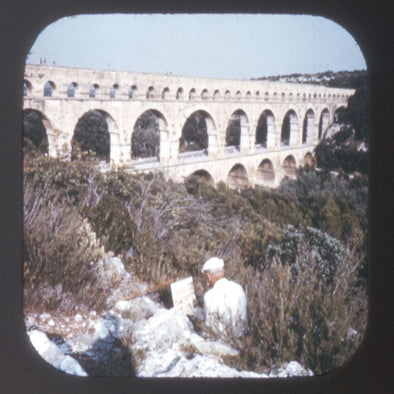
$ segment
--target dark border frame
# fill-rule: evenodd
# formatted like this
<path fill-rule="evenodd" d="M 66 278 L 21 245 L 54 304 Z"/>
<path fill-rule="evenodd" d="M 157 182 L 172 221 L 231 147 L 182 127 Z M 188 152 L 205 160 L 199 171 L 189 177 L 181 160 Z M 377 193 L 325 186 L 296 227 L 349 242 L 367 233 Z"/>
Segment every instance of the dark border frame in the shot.
<path fill-rule="evenodd" d="M 393 21 L 388 1 L 317 0 L 268 0 L 252 3 L 248 0 L 236 5 L 232 2 L 215 2 L 203 0 L 186 5 L 174 0 L 94 0 L 56 0 L 13 0 L 0 5 L 0 33 L 2 94 L 0 98 L 2 119 L 2 142 L 0 146 L 1 211 L 0 230 L 1 253 L 0 276 L 1 307 L 0 334 L 1 345 L 0 360 L 0 392 L 13 394 L 24 393 L 157 393 L 211 392 L 220 393 L 388 393 L 394 391 L 392 355 L 394 329 L 392 316 L 393 306 L 392 288 L 393 278 L 392 258 L 393 246 L 391 227 L 392 214 L 391 151 L 388 140 L 391 135 L 393 104 L 391 79 L 394 71 L 390 57 L 393 50 Z M 33 350 L 25 332 L 22 311 L 22 250 L 22 161 L 21 134 L 22 82 L 26 55 L 40 31 L 55 20 L 65 16 L 86 13 L 111 13 L 117 13 L 195 13 L 230 12 L 253 13 L 286 13 L 320 15 L 339 23 L 356 39 L 366 59 L 369 74 L 370 112 L 370 187 L 369 210 L 370 248 L 369 279 L 369 314 L 367 331 L 363 342 L 354 357 L 338 370 L 320 377 L 257 380 L 241 379 L 163 379 L 79 378 L 64 374 L 49 365 Z"/>

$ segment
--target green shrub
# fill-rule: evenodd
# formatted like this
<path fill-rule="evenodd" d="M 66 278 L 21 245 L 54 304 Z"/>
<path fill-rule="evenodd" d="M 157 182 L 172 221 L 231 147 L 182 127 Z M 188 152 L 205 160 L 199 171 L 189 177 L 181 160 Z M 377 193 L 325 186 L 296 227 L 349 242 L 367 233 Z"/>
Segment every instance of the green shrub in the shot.
<path fill-rule="evenodd" d="M 44 189 L 50 192 L 56 192 L 64 198 L 71 199 L 76 208 L 80 210 L 85 206 L 93 203 L 89 200 L 92 196 L 92 186 L 98 187 L 102 181 L 102 176 L 95 167 L 96 162 L 94 160 L 78 161 L 71 161 L 44 156 L 34 158 L 29 155 L 24 158 L 24 175 L 26 182 L 30 184 L 37 189 Z M 98 189 L 93 191 L 97 196 L 103 192 Z M 84 201 L 87 197 L 89 201 Z"/>
<path fill-rule="evenodd" d="M 337 368 L 350 358 L 360 343 L 366 325 L 366 301 L 365 286 L 359 286 L 357 272 L 360 262 L 360 258 L 331 238 L 313 229 L 307 229 L 303 234 L 290 228 L 276 248 L 268 247 L 269 252 L 263 268 L 248 266 L 238 274 L 237 279 L 247 291 L 248 313 L 252 344 L 244 343 L 242 360 L 244 364 L 238 366 L 258 370 L 263 366 L 269 366 L 295 360 L 318 374 Z"/>
<path fill-rule="evenodd" d="M 343 171 L 346 173 L 358 172 L 364 174 L 368 174 L 369 164 L 369 156 L 368 152 L 359 151 L 353 146 L 338 146 L 331 142 L 326 140 L 324 140 L 318 144 L 315 149 L 315 153 L 317 162 L 317 166 L 327 171 Z"/>

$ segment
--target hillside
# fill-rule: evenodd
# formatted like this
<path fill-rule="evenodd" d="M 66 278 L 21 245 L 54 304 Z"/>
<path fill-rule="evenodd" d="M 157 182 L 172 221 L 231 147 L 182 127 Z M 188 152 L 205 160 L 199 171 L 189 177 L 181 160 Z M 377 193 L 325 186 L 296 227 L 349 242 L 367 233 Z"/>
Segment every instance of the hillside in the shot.
<path fill-rule="evenodd" d="M 349 88 L 358 89 L 367 87 L 367 70 L 356 70 L 354 71 L 341 71 L 337 72 L 329 71 L 311 74 L 304 74 L 296 73 L 285 75 L 270 76 L 257 78 L 257 80 L 265 80 L 292 83 L 300 83 L 317 84 L 332 87 Z"/>

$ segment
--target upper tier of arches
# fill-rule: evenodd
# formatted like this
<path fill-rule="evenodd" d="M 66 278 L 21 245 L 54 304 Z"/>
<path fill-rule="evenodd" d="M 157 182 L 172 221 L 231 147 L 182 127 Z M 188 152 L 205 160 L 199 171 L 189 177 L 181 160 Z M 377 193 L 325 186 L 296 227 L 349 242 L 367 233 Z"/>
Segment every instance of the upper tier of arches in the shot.
<path fill-rule="evenodd" d="M 318 85 L 285 83 L 255 80 L 230 80 L 184 77 L 169 75 L 162 75 L 82 69 L 36 65 L 26 65 L 25 76 L 23 83 L 23 97 L 39 97 L 122 100 L 201 101 L 259 101 L 282 102 L 346 102 L 354 92 L 350 89 L 329 88 Z"/>
<path fill-rule="evenodd" d="M 33 91 L 32 84 L 28 79 L 24 79 L 23 84 L 23 97 L 32 97 L 75 98 L 139 100 L 143 99 L 152 100 L 175 101 L 246 101 L 301 102 L 311 101 L 318 102 L 337 101 L 335 100 L 347 101 L 351 94 L 320 93 L 318 94 L 296 94 L 291 91 L 287 92 L 282 92 L 275 90 L 270 92 L 257 90 L 253 94 L 249 91 L 238 90 L 234 91 L 227 89 L 223 92 L 218 89 L 204 89 L 199 93 L 196 88 L 192 88 L 187 91 L 180 85 L 176 90 L 166 87 L 161 90 L 151 85 L 147 87 L 133 83 L 129 84 L 122 84 L 115 83 L 109 87 L 103 86 L 93 80 L 86 91 L 79 88 L 79 83 L 71 81 L 59 85 L 55 82 L 50 80 L 45 81 L 41 87 L 37 87 Z"/>

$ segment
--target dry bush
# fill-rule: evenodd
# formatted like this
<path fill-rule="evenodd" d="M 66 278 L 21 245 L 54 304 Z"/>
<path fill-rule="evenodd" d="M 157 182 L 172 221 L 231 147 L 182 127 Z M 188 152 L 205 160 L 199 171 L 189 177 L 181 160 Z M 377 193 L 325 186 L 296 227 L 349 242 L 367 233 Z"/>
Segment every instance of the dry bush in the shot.
<path fill-rule="evenodd" d="M 47 189 L 35 189 L 30 183 L 25 183 L 24 192 L 24 253 L 25 305 L 50 310 L 62 307 L 68 309 L 72 308 L 74 303 L 84 303 L 88 305 L 99 305 L 103 298 L 96 284 L 95 262 L 101 257 L 102 251 L 89 226 L 82 218 L 68 200 L 55 192 Z"/>
<path fill-rule="evenodd" d="M 123 202 L 117 197 L 109 195 L 104 195 L 96 205 L 89 208 L 90 215 L 89 216 L 94 230 L 99 237 L 103 245 L 107 251 L 111 251 L 117 255 L 129 250 L 132 246 L 135 232 L 135 225 L 133 220 L 130 216 Z"/>
<path fill-rule="evenodd" d="M 124 252 L 125 260 L 140 278 L 157 283 L 163 282 L 171 278 L 189 275 L 194 272 L 196 263 L 201 261 L 201 256 L 209 243 L 209 239 L 201 230 L 211 218 L 207 214 L 207 205 L 204 201 L 196 199 L 188 194 L 183 185 L 179 185 L 168 182 L 159 174 L 154 174 L 149 177 L 141 178 L 138 186 L 133 189 L 134 196 L 124 203 L 128 213 L 128 220 L 135 224 L 132 242 Z M 200 241 L 205 235 L 205 239 L 203 246 Z"/>

